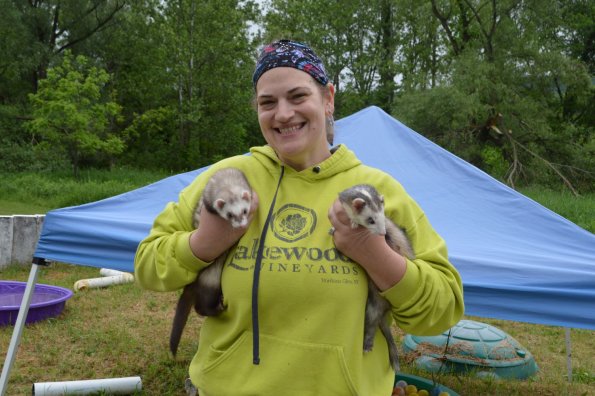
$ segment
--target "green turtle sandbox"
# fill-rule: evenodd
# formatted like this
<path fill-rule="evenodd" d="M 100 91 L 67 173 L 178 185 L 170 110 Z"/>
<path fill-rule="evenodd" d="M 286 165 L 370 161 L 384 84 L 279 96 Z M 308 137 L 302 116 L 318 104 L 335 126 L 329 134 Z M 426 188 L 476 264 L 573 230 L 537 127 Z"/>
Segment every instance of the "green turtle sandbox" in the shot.
<path fill-rule="evenodd" d="M 405 335 L 403 342 L 403 348 L 406 353 L 413 353 L 419 356 L 414 361 L 418 368 L 435 373 L 474 373 L 481 377 L 487 376 L 495 378 L 510 379 L 525 379 L 537 373 L 538 368 L 532 355 L 520 343 L 503 331 L 491 325 L 471 320 L 462 320 L 450 329 L 437 336 L 421 336 Z"/>

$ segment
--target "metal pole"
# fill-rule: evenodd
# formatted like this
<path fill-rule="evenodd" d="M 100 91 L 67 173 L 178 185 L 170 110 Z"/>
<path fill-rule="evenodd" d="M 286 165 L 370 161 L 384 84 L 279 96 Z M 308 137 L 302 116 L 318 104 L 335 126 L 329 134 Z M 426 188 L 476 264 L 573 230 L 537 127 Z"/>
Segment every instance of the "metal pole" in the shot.
<path fill-rule="evenodd" d="M 572 383 L 572 362 L 571 357 L 572 359 L 571 345 L 570 328 L 565 328 L 566 353 L 567 363 L 567 369 L 568 381 Z"/>
<path fill-rule="evenodd" d="M 0 396 L 4 396 L 7 388 L 10 372 L 15 359 L 22 332 L 26 322 L 26 318 L 28 313 L 38 275 L 38 272 L 40 265 L 33 263 L 23 297 L 15 325 L 0 379 Z"/>

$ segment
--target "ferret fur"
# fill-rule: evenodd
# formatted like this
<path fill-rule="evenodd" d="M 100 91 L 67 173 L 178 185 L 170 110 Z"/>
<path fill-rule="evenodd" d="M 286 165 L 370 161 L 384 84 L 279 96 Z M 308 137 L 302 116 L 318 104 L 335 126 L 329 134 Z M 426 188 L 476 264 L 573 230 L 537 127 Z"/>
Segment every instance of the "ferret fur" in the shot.
<path fill-rule="evenodd" d="M 236 168 L 225 168 L 214 173 L 207 183 L 193 215 L 193 227 L 197 228 L 199 224 L 200 214 L 203 207 L 210 212 L 218 215 L 229 222 L 235 228 L 247 226 L 248 216 L 252 200 L 252 190 L 244 174 Z M 193 306 L 198 314 L 204 316 L 216 316 L 225 310 L 221 285 L 221 277 L 224 264 L 227 257 L 227 250 L 199 273 L 195 281 L 185 286 L 177 304 L 170 337 L 170 350 L 175 357 L 183 330 Z"/>
<path fill-rule="evenodd" d="M 414 253 L 410 242 L 404 232 L 384 215 L 384 197 L 371 185 L 362 184 L 354 186 L 340 193 L 339 198 L 351 221 L 351 226 L 355 228 L 361 225 L 375 234 L 385 235 L 386 242 L 393 250 L 410 259 L 414 259 Z M 366 304 L 364 330 L 364 342 L 363 347 L 366 352 L 371 351 L 373 347 L 376 328 L 379 327 L 388 344 L 390 362 L 396 372 L 399 368 L 398 351 L 390 327 L 389 322 L 386 317 L 390 313 L 391 307 L 390 303 L 381 295 L 379 290 L 368 276 L 368 295 Z"/>

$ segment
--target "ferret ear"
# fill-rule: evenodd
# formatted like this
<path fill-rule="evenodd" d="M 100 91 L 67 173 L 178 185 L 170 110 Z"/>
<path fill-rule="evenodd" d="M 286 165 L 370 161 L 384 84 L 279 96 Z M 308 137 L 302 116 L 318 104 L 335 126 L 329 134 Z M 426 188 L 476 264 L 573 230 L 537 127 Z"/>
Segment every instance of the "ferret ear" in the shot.
<path fill-rule="evenodd" d="M 379 197 L 381 203 L 383 204 L 385 203 L 384 198 L 383 194 L 382 196 L 381 194 Z"/>
<path fill-rule="evenodd" d="M 366 204 L 365 200 L 361 198 L 355 198 L 352 202 L 352 206 L 355 212 L 357 213 L 361 213 Z"/>
<path fill-rule="evenodd" d="M 215 201 L 215 205 L 220 211 L 225 206 L 225 202 L 224 200 L 220 198 Z"/>
<path fill-rule="evenodd" d="M 250 201 L 250 195 L 249 191 L 245 190 L 242 193 L 241 198 L 246 201 Z"/>

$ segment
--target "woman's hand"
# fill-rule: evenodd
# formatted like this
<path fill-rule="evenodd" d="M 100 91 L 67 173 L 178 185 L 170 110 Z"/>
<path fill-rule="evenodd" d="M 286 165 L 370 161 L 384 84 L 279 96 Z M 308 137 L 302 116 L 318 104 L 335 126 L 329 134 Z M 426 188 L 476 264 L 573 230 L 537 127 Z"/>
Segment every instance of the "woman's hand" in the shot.
<path fill-rule="evenodd" d="M 384 244 L 384 235 L 375 235 L 366 228 L 362 226 L 352 227 L 351 222 L 341 202 L 337 199 L 330 208 L 328 216 L 334 230 L 332 232 L 334 243 L 338 250 L 360 264 L 362 258 L 362 254 L 371 243 L 382 241 Z"/>
<path fill-rule="evenodd" d="M 258 207 L 259 202 L 257 194 L 253 190 L 251 206 L 248 216 L 248 222 L 246 226 L 236 228 L 232 227 L 231 223 L 220 216 L 212 213 L 203 208 L 200 213 L 199 226 L 190 236 L 190 247 L 195 256 L 205 262 L 210 262 L 219 256 L 236 243 L 246 231 L 249 226 Z"/>
<path fill-rule="evenodd" d="M 374 234 L 363 226 L 352 227 L 351 222 L 341 203 L 337 198 L 329 210 L 328 217 L 334 229 L 332 236 L 334 243 L 338 250 L 362 266 L 380 290 L 385 290 L 396 284 L 405 274 L 407 264 L 405 258 L 390 248 L 386 242 L 384 235 Z"/>

